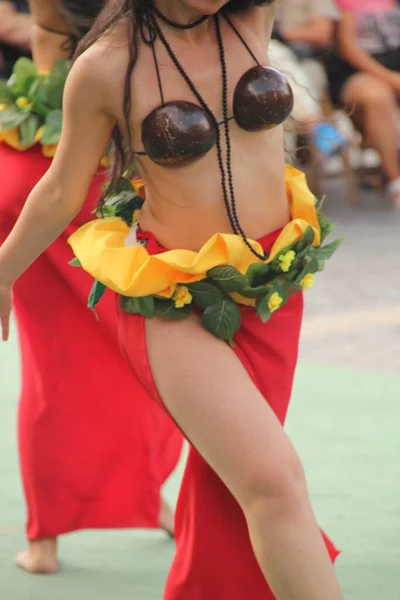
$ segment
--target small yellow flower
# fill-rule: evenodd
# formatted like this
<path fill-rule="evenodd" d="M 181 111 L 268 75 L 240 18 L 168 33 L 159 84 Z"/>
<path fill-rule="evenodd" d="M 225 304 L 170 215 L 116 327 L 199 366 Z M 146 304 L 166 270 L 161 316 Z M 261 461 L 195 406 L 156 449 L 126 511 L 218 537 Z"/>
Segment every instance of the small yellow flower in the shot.
<path fill-rule="evenodd" d="M 283 302 L 283 298 L 280 296 L 278 292 L 274 292 L 271 296 L 268 301 L 268 307 L 271 313 L 275 311 L 280 307 Z"/>
<path fill-rule="evenodd" d="M 288 272 L 296 256 L 294 251 L 293 250 L 289 250 L 284 254 L 279 256 L 278 258 L 280 265 L 281 270 L 284 272 Z"/>
<path fill-rule="evenodd" d="M 136 209 L 133 214 L 133 223 L 137 223 L 138 222 L 140 217 L 141 211 L 140 209 Z"/>
<path fill-rule="evenodd" d="M 4 103 L 0 103 L 0 112 L 5 110 L 7 109 L 7 105 Z"/>
<path fill-rule="evenodd" d="M 314 275 L 312 274 L 308 274 L 301 280 L 300 285 L 301 287 L 304 291 L 312 287 L 314 280 Z"/>
<path fill-rule="evenodd" d="M 31 103 L 29 102 L 28 98 L 22 96 L 18 98 L 17 97 L 16 104 L 17 106 L 22 109 L 28 109 L 31 107 Z"/>
<path fill-rule="evenodd" d="M 192 301 L 192 296 L 189 290 L 186 286 L 182 285 L 178 285 L 173 297 L 173 299 L 175 303 L 176 308 L 182 308 L 186 305 L 189 305 Z"/>

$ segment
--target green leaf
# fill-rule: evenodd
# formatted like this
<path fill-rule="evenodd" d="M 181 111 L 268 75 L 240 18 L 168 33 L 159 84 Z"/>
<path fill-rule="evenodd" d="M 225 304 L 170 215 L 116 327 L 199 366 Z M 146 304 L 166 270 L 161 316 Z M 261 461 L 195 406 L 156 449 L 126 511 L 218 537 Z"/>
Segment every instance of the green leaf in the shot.
<path fill-rule="evenodd" d="M 224 292 L 229 293 L 239 292 L 247 286 L 247 278 L 239 272 L 235 267 L 227 265 L 213 268 L 207 272 L 207 276 L 215 282 Z"/>
<path fill-rule="evenodd" d="M 255 299 L 263 297 L 271 291 L 272 287 L 272 281 L 267 284 L 255 287 L 248 286 L 240 292 L 241 295 L 247 298 Z"/>
<path fill-rule="evenodd" d="M 0 112 L 0 130 L 7 131 L 13 129 L 20 126 L 29 116 L 29 113 L 20 111 L 16 106 L 12 105 L 4 110 Z"/>
<path fill-rule="evenodd" d="M 64 85 L 59 83 L 57 84 L 49 85 L 47 91 L 47 103 L 51 109 L 61 109 L 63 100 L 64 89 Z"/>
<path fill-rule="evenodd" d="M 164 318 L 173 320 L 185 318 L 190 315 L 193 309 L 192 309 L 191 305 L 186 305 L 181 308 L 176 308 L 175 304 L 173 300 L 166 300 L 155 298 L 155 315 Z"/>
<path fill-rule="evenodd" d="M 43 144 L 56 144 L 59 140 L 61 135 L 62 127 L 62 110 L 52 110 L 46 117 L 46 122 L 45 122 L 42 140 L 41 140 Z"/>
<path fill-rule="evenodd" d="M 308 226 L 299 242 L 297 242 L 295 250 L 296 252 L 297 253 L 302 251 L 308 247 L 311 246 L 314 241 L 315 235 L 313 228 L 310 226 Z"/>
<path fill-rule="evenodd" d="M 202 316 L 202 323 L 205 328 L 219 338 L 232 344 L 234 335 L 239 330 L 241 323 L 241 314 L 238 305 L 230 299 L 226 298 L 213 305 L 206 308 Z"/>
<path fill-rule="evenodd" d="M 265 284 L 269 281 L 270 277 L 269 277 L 271 269 L 269 264 L 263 263 L 254 263 L 247 268 L 246 276 L 251 287 L 256 287 L 261 286 Z"/>
<path fill-rule="evenodd" d="M 35 78 L 38 74 L 37 70 L 32 60 L 26 57 L 21 57 L 23 58 L 18 59 L 15 64 L 13 69 L 13 73 L 17 82 L 25 79 L 31 77 Z"/>
<path fill-rule="evenodd" d="M 29 92 L 28 97 L 32 103 L 32 112 L 36 113 L 42 117 L 46 117 L 49 112 L 49 106 L 47 100 L 47 89 L 45 85 L 41 82 L 37 80 Z"/>
<path fill-rule="evenodd" d="M 31 146 L 34 142 L 37 131 L 39 127 L 39 118 L 35 115 L 31 114 L 25 121 L 21 123 L 19 130 L 20 142 L 22 147 L 27 147 Z"/>
<path fill-rule="evenodd" d="M 88 303 L 88 307 L 92 309 L 94 309 L 105 293 L 106 289 L 107 289 L 105 285 L 100 282 L 96 280 L 93 285 L 92 288 L 89 298 Z"/>
<path fill-rule="evenodd" d="M 328 260 L 334 253 L 342 243 L 343 242 L 343 238 L 339 238 L 330 243 L 316 249 L 315 252 L 315 256 L 316 256 L 318 260 Z"/>
<path fill-rule="evenodd" d="M 287 302 L 289 295 L 289 288 L 291 287 L 292 283 L 287 280 L 286 275 L 282 277 L 277 279 L 274 283 L 276 292 L 280 295 L 283 300 L 283 305 Z"/>
<path fill-rule="evenodd" d="M 76 257 L 69 261 L 69 265 L 73 267 L 82 267 L 82 265 L 78 258 Z"/>
<path fill-rule="evenodd" d="M 313 254 L 308 257 L 307 257 L 305 270 L 307 274 L 309 273 L 314 274 L 318 272 L 319 270 L 319 261 L 316 255 L 313 252 Z"/>
<path fill-rule="evenodd" d="M 202 310 L 219 302 L 223 300 L 224 296 L 221 290 L 214 284 L 210 282 L 204 281 L 199 281 L 201 282 L 194 283 L 187 286 L 190 291 L 192 295 L 194 304 Z"/>
<path fill-rule="evenodd" d="M 269 299 L 273 292 L 271 292 L 259 299 L 256 304 L 256 311 L 262 322 L 265 323 L 271 318 L 272 314 L 268 306 L 268 303 Z"/>
<path fill-rule="evenodd" d="M 115 216 L 122 218 L 126 224 L 130 227 L 132 225 L 133 221 L 134 212 L 142 208 L 143 201 L 133 190 L 119 193 L 118 199 L 114 205 L 114 212 Z"/>
<path fill-rule="evenodd" d="M 138 314 L 143 316 L 146 318 L 150 318 L 154 317 L 155 313 L 155 300 L 153 296 L 139 297 L 130 297 L 122 296 L 120 301 L 122 310 L 131 314 Z"/>
<path fill-rule="evenodd" d="M 25 78 L 17 80 L 16 79 L 11 80 L 14 82 L 12 86 L 10 86 L 10 79 L 9 82 L 9 86 L 12 92 L 15 99 L 19 97 L 27 97 L 32 86 L 37 79 L 37 76 L 30 76 Z"/>
<path fill-rule="evenodd" d="M 58 59 L 54 64 L 48 77 L 49 82 L 52 83 L 60 80 L 64 81 L 67 79 L 70 69 L 70 62 L 63 59 Z"/>
<path fill-rule="evenodd" d="M 13 102 L 13 95 L 6 82 L 2 80 L 0 80 L 0 104 L 7 104 L 11 102 Z"/>

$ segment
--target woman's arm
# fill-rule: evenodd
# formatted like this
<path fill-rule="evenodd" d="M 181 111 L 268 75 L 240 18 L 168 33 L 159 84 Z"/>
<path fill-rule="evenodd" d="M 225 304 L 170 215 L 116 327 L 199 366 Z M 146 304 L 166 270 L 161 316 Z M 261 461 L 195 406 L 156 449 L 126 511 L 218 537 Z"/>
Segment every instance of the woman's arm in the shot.
<path fill-rule="evenodd" d="M 354 16 L 350 13 L 344 13 L 341 20 L 338 25 L 337 38 L 337 43 L 338 53 L 351 65 L 358 70 L 364 72 L 371 74 L 385 81 L 400 90 L 400 79 L 399 75 L 382 65 L 366 52 L 359 47 L 357 43 L 357 37 L 356 22 Z"/>
<path fill-rule="evenodd" d="M 80 210 L 83 204 L 91 182 L 109 141 L 116 120 L 109 114 L 103 102 L 108 92 L 100 66 L 83 56 L 74 66 L 68 79 L 64 96 L 64 119 L 62 135 L 56 155 L 47 173 L 32 191 L 14 229 L 0 249 L 0 288 L 10 286 L 29 266 L 61 233 Z M 0 319 L 5 317 L 1 309 L 1 292 L 0 295 Z"/>
<path fill-rule="evenodd" d="M 281 32 L 285 40 L 293 42 L 304 43 L 314 47 L 327 48 L 333 43 L 334 24 L 334 20 L 329 17 L 322 16 L 311 20 L 310 22 L 304 25 L 296 27 L 285 29 Z"/>
<path fill-rule="evenodd" d="M 29 4 L 33 21 L 32 46 L 33 59 L 38 69 L 44 71 L 49 71 L 52 67 L 55 61 L 60 58 L 68 58 L 68 52 L 64 49 L 65 43 L 71 34 L 71 29 L 67 19 L 60 11 L 56 0 L 29 0 Z"/>

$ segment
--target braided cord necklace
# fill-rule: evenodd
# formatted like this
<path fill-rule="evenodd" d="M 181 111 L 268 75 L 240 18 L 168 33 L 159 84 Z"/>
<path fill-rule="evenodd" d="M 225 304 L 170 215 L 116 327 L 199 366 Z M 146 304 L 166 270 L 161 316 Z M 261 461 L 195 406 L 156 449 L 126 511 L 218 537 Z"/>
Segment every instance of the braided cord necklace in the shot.
<path fill-rule="evenodd" d="M 268 260 L 268 254 L 260 254 L 251 245 L 240 223 L 237 211 L 232 166 L 232 149 L 229 122 L 228 85 L 227 66 L 223 41 L 218 14 L 214 15 L 214 20 L 217 38 L 222 74 L 222 99 L 223 117 L 226 151 L 226 167 L 224 163 L 222 144 L 222 137 L 218 120 L 184 69 L 157 22 L 155 15 L 170 26 L 179 29 L 190 29 L 204 22 L 209 17 L 203 17 L 189 26 L 181 25 L 169 20 L 157 9 L 153 6 L 152 24 L 159 38 L 179 72 L 204 110 L 208 113 L 214 125 L 216 132 L 216 144 L 218 164 L 221 176 L 221 183 L 224 202 L 231 229 L 235 234 L 240 236 L 247 247 L 253 255 L 262 260 Z"/>

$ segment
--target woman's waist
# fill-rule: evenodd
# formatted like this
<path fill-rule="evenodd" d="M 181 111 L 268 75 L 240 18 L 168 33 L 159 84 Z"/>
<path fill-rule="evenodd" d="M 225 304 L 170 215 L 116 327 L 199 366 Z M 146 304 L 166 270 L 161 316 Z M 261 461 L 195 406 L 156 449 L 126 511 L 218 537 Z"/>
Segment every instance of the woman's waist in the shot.
<path fill-rule="evenodd" d="M 139 225 L 142 231 L 149 233 L 157 239 L 161 247 L 170 250 L 180 248 L 197 252 L 203 247 L 206 242 L 216 234 L 232 234 L 234 229 L 223 207 L 223 202 L 221 198 L 217 206 L 208 204 L 206 208 L 193 206 L 189 208 L 176 209 L 166 202 L 161 208 L 154 205 L 146 200 L 141 210 Z M 290 221 L 290 211 L 287 197 L 269 199 L 265 198 L 247 198 L 247 205 L 239 203 L 236 208 L 242 230 L 249 239 L 260 240 L 274 232 L 283 228 Z"/>

